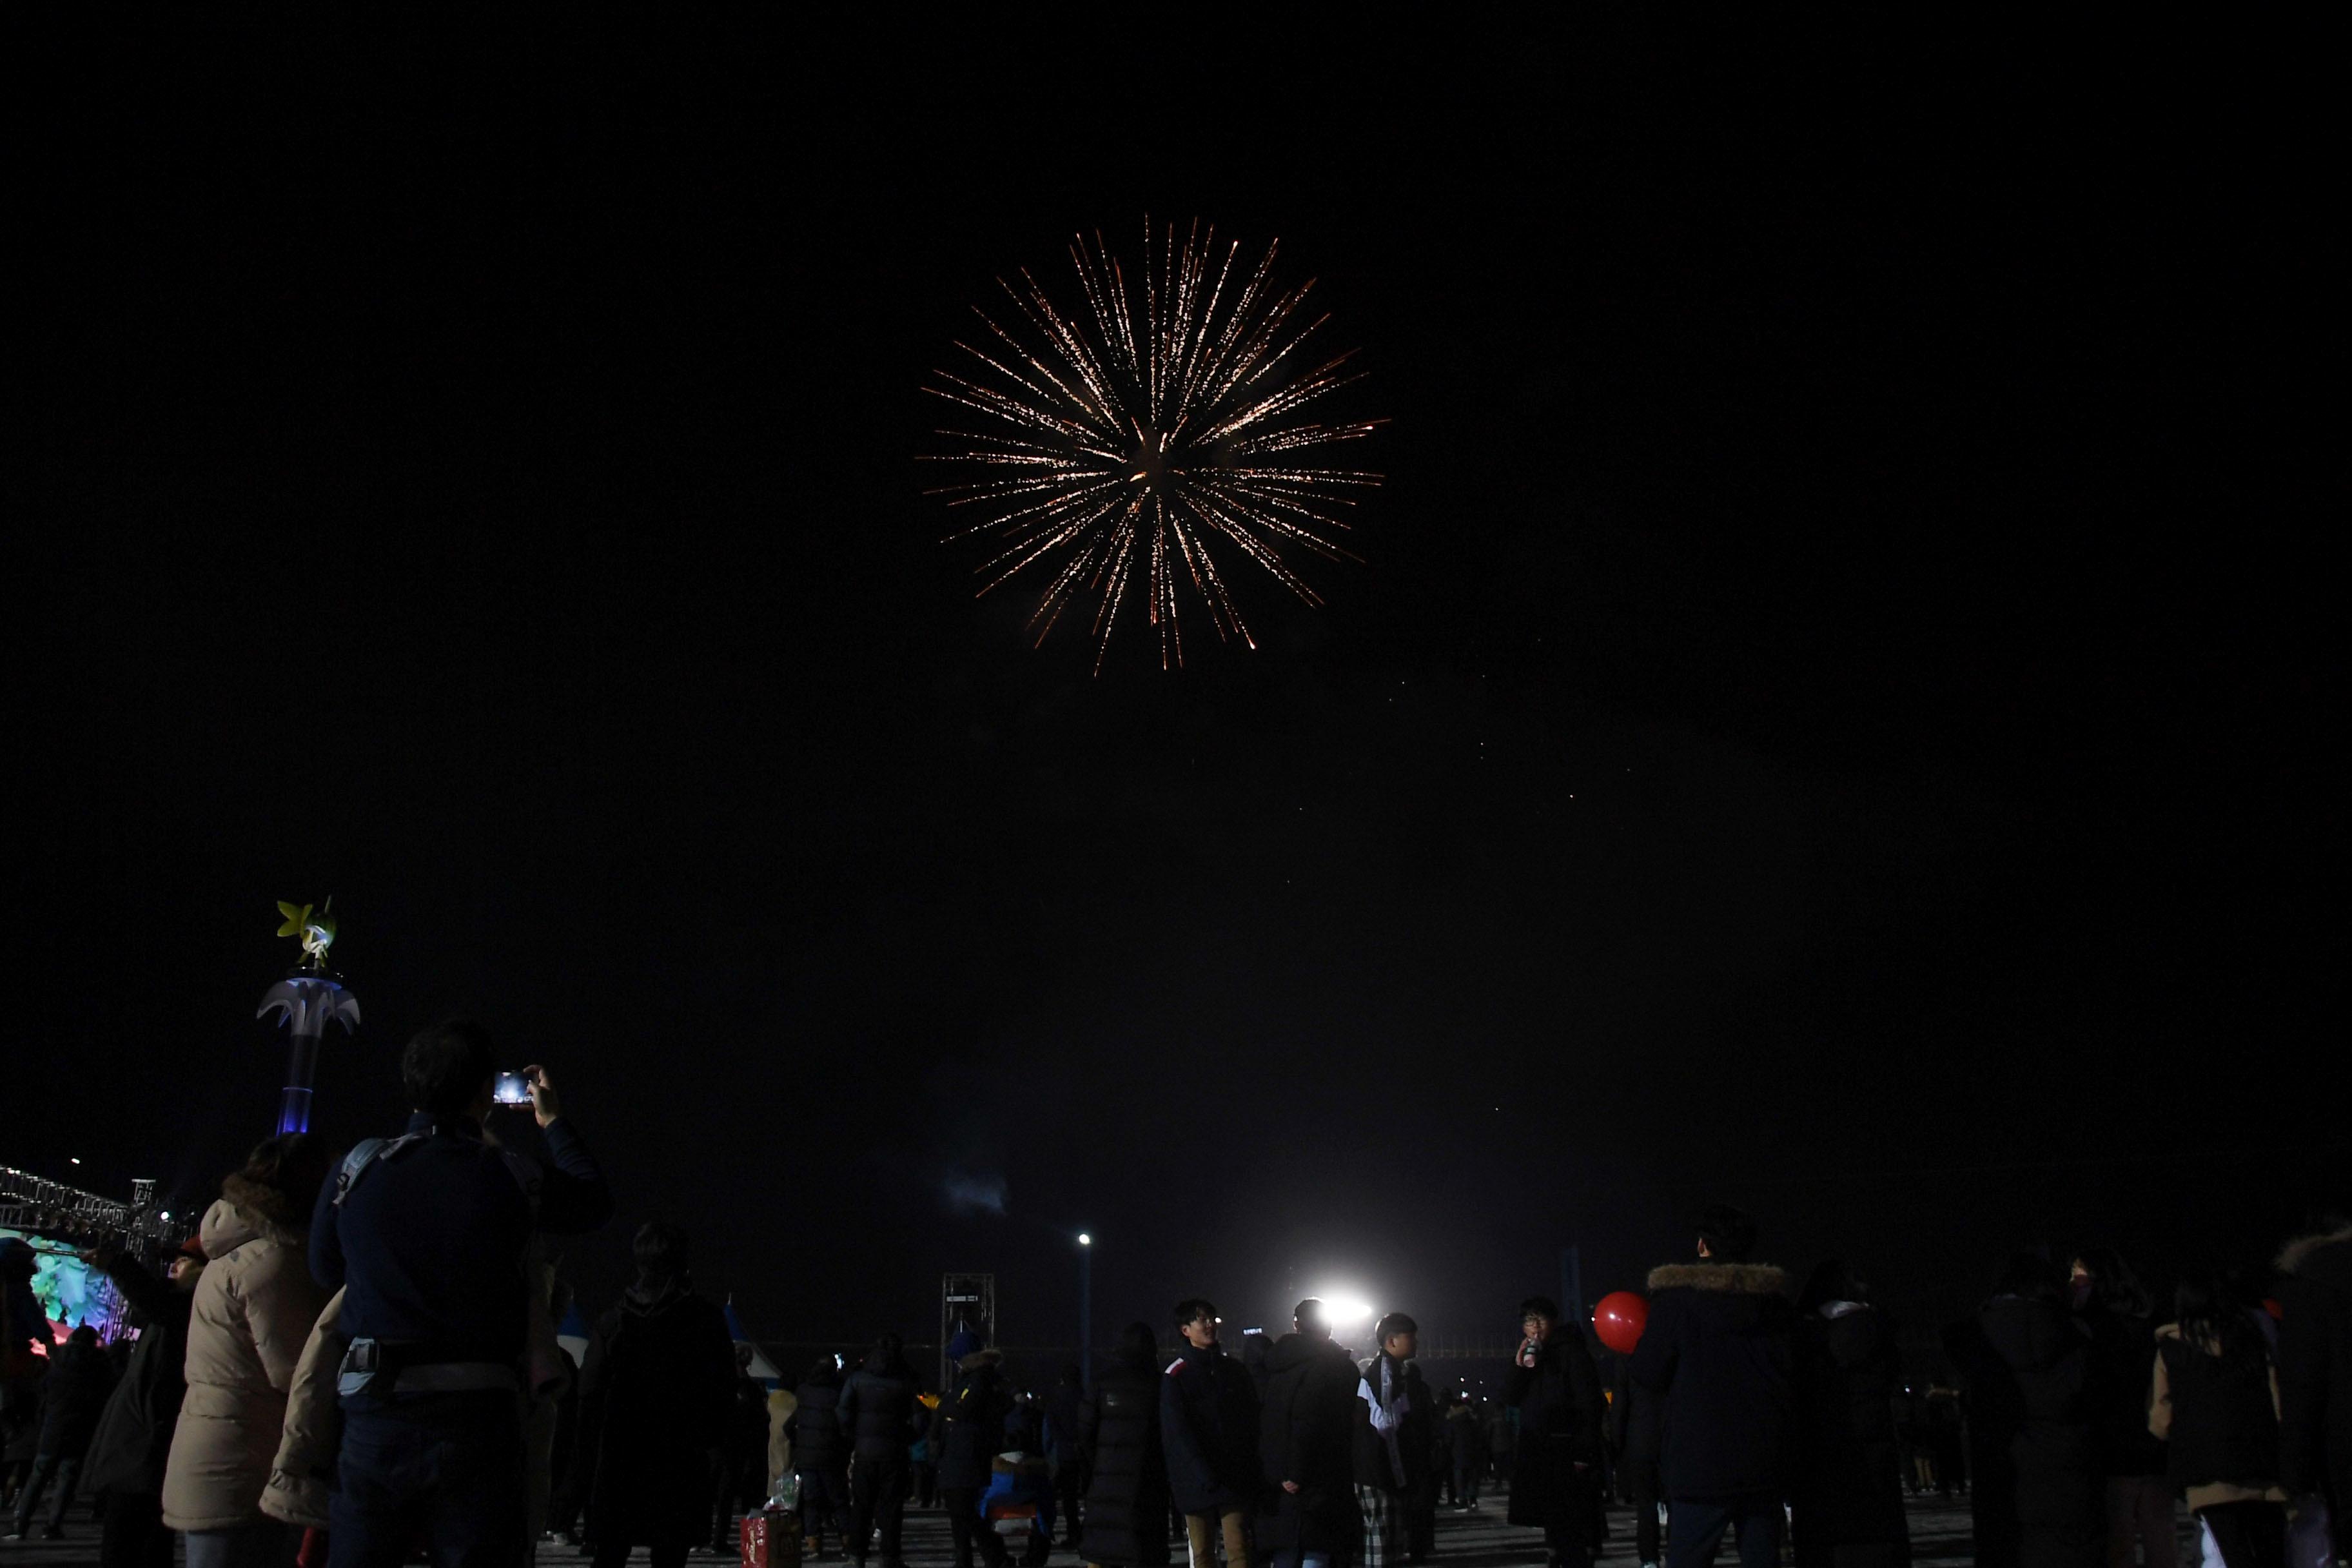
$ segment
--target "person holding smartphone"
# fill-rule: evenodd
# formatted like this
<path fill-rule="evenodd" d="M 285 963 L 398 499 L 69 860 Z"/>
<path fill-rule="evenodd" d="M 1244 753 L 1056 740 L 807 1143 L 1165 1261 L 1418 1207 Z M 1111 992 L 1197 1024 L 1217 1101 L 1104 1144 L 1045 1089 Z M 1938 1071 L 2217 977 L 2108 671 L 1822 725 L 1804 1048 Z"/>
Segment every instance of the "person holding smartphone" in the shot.
<path fill-rule="evenodd" d="M 572 1234 L 600 1227 L 613 1214 L 613 1194 L 543 1066 L 524 1068 L 530 1109 L 545 1142 L 545 1165 L 484 1139 L 499 1075 L 488 1031 L 462 1019 L 425 1029 L 407 1043 L 401 1070 L 414 1111 L 401 1137 L 361 1143 L 320 1194 L 310 1237 L 310 1268 L 321 1287 L 345 1290 L 340 1327 L 352 1339 L 338 1382 L 344 1423 L 331 1512 L 331 1568 L 396 1568 L 421 1531 L 443 1563 L 522 1562 L 529 1554 L 520 1370 L 531 1306 L 524 1263 L 535 1230 Z"/>

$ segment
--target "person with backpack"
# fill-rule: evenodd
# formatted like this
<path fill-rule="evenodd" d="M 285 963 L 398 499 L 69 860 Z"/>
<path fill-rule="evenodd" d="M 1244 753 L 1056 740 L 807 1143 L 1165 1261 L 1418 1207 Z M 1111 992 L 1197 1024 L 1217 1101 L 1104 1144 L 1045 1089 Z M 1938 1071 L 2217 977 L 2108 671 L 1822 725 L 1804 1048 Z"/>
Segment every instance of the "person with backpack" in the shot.
<path fill-rule="evenodd" d="M 344 1289 L 340 1328 L 350 1337 L 338 1382 L 343 1422 L 331 1513 L 331 1568 L 400 1568 L 415 1535 L 425 1535 L 441 1564 L 508 1568 L 529 1554 L 521 1370 L 535 1303 L 527 1268 L 534 1229 L 559 1234 L 594 1230 L 611 1217 L 613 1195 L 543 1067 L 525 1068 L 530 1110 L 545 1142 L 544 1165 L 484 1140 L 498 1068 L 488 1031 L 462 1019 L 423 1030 L 404 1049 L 401 1076 L 414 1111 L 402 1137 L 361 1143 L 321 1193 L 309 1236 L 310 1269 L 321 1287 Z"/>

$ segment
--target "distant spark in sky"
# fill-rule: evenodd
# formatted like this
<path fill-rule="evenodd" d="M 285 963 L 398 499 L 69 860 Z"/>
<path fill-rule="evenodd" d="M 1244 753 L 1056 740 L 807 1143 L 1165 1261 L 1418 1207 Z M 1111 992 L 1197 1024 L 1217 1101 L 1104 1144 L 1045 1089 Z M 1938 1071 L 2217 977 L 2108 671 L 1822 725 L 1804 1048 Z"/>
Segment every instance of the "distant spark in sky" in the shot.
<path fill-rule="evenodd" d="M 1124 606 L 1136 598 L 1158 637 L 1162 668 L 1182 663 L 1177 591 L 1187 581 L 1219 634 L 1255 647 L 1217 555 L 1250 560 L 1310 605 L 1323 602 L 1284 556 L 1291 545 L 1329 559 L 1358 559 L 1331 539 L 1349 527 L 1343 516 L 1382 476 L 1361 468 L 1328 466 L 1320 449 L 1369 437 L 1384 421 L 1308 418 L 1307 405 L 1361 377 L 1349 350 L 1327 358 L 1306 346 L 1329 317 L 1307 321 L 1301 308 L 1315 280 L 1281 291 L 1270 280 L 1278 242 L 1243 278 L 1236 266 L 1240 246 L 1195 223 L 1181 241 L 1171 223 L 1156 243 L 1147 217 L 1139 279 L 1130 279 L 1097 234 L 1073 237 L 1069 249 L 1087 308 L 1065 313 L 1025 268 L 999 284 L 1013 309 L 994 316 L 975 307 L 986 336 L 957 343 L 962 374 L 941 369 L 923 390 L 965 410 L 968 427 L 939 430 L 954 449 L 924 458 L 970 479 L 928 489 L 969 521 L 949 541 L 994 534 L 997 549 L 979 568 L 982 596 L 1034 565 L 1046 580 L 1028 629 L 1039 645 L 1074 603 L 1090 597 L 1097 673 Z"/>

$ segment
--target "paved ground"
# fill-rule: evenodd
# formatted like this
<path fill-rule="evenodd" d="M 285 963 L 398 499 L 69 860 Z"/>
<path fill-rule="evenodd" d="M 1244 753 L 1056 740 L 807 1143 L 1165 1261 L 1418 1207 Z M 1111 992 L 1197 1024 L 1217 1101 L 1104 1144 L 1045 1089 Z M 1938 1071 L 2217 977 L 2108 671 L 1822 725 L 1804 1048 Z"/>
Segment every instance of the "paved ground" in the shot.
<path fill-rule="evenodd" d="M 1433 1568 L 1540 1568 L 1544 1557 L 1538 1534 L 1511 1528 L 1504 1522 L 1501 1499 L 1495 1499 L 1475 1513 L 1440 1512 Z M 1965 1500 L 1914 1501 L 1909 1520 L 1915 1559 L 1925 1564 L 1966 1564 L 1973 1562 Z M 98 1555 L 97 1530 L 79 1509 L 62 1542 L 0 1542 L 0 1568 L 94 1568 Z M 947 1521 L 938 1510 L 909 1510 L 904 1543 L 905 1556 L 913 1568 L 940 1568 L 953 1561 Z M 1601 1562 L 1621 1567 L 1634 1563 L 1631 1510 L 1620 1509 L 1610 1512 L 1611 1535 Z M 540 1551 L 541 1568 L 584 1568 L 585 1560 L 572 1549 L 551 1544 Z M 2194 1531 L 2183 1513 L 2182 1563 L 2199 1562 Z M 707 1552 L 689 1558 L 689 1568 L 718 1568 L 720 1560 Z M 1074 1555 L 1056 1550 L 1051 1568 L 1074 1568 Z M 840 1567 L 844 1562 L 836 1551 L 817 1561 Z M 1717 1561 L 1727 1568 L 1735 1561 L 1727 1546 Z M 647 1561 L 642 1551 L 631 1560 L 641 1566 Z M 1180 1568 L 1184 1557 L 1180 1546 L 1174 1559 Z"/>

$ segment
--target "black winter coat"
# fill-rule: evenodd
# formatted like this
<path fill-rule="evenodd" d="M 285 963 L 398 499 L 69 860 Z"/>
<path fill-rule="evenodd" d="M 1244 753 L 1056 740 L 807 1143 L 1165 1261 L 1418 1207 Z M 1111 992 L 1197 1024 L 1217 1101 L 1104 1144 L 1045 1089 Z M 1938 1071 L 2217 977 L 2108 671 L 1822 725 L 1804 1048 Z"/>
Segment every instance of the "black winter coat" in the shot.
<path fill-rule="evenodd" d="M 917 1434 L 917 1386 L 913 1373 L 901 1358 L 886 1358 L 878 1349 L 869 1352 L 864 1366 L 845 1380 L 837 1405 L 838 1418 L 851 1447 L 851 1458 L 857 1460 L 908 1463 L 909 1447 Z"/>
<path fill-rule="evenodd" d="M 1963 1379 L 1970 1440 L 1970 1495 L 1979 1568 L 2100 1568 L 2104 1562 L 2104 1479 L 2100 1473 L 2087 1331 L 2062 1304 L 2032 1298 L 2003 1295 L 1987 1303 L 1974 1321 L 1947 1331 L 1946 1346 Z"/>
<path fill-rule="evenodd" d="M 39 1455 L 79 1458 L 87 1453 L 118 1381 L 104 1349 L 97 1344 L 76 1344 L 69 1340 L 52 1353 L 50 1369 L 44 1382 L 43 1415 L 37 1450 Z"/>
<path fill-rule="evenodd" d="M 1482 1468 L 1487 1458 L 1483 1420 L 1475 1405 L 1465 1401 L 1454 1405 L 1446 1412 L 1443 1426 L 1443 1445 L 1454 1464 Z"/>
<path fill-rule="evenodd" d="M 107 1272 L 142 1325 L 128 1369 L 115 1389 L 85 1458 L 83 1486 L 92 1496 L 106 1490 L 160 1498 L 170 1447 L 186 1389 L 183 1369 L 194 1294 L 153 1275 L 126 1256 L 108 1266 Z"/>
<path fill-rule="evenodd" d="M 1792 1494 L 1794 1549 L 1799 1568 L 1829 1568 L 1841 1547 L 1892 1545 L 1898 1563 L 1909 1560 L 1900 1447 L 1893 1405 L 1902 1387 L 1902 1370 L 1893 1331 L 1882 1314 L 1867 1305 L 1846 1304 L 1837 1318 L 1810 1315 L 1801 1320 L 1796 1339 L 1801 1446 Z"/>
<path fill-rule="evenodd" d="M 998 1368 L 1001 1354 L 993 1350 L 981 1350 L 961 1359 L 955 1387 L 942 1398 L 932 1416 L 929 1443 L 940 1488 L 983 1490 L 991 1484 L 992 1461 L 1006 1445 L 1006 1419 L 1013 1405 Z"/>
<path fill-rule="evenodd" d="M 1518 1433 L 1512 1461 L 1508 1523 L 1582 1532 L 1597 1519 L 1605 1448 L 1603 1438 L 1603 1400 L 1598 1372 L 1580 1335 L 1570 1327 L 1557 1331 L 1538 1352 L 1533 1368 L 1513 1364 L 1507 1391 L 1507 1403 L 1518 1411 Z"/>
<path fill-rule="evenodd" d="M 2089 1334 L 2089 1368 L 2101 1472 L 2108 1477 L 2158 1477 L 2167 1472 L 2166 1445 L 2149 1431 L 2147 1409 L 2151 1374 L 2156 1354 L 2153 1322 L 2147 1318 L 2125 1316 L 2095 1304 L 2081 1314 Z"/>
<path fill-rule="evenodd" d="M 1213 1515 L 1252 1506 L 1260 1489 L 1260 1404 L 1256 1384 L 1242 1363 L 1218 1348 L 1198 1350 L 1187 1343 L 1161 1375 L 1159 1397 L 1162 1441 L 1174 1508 L 1187 1514 Z"/>
<path fill-rule="evenodd" d="M 786 1435 L 791 1444 L 793 1468 L 798 1472 L 826 1471 L 847 1459 L 837 1411 L 842 1390 L 837 1377 L 828 1375 L 802 1383 L 796 1391 L 797 1406 L 786 1420 Z"/>
<path fill-rule="evenodd" d="M 1170 1509 L 1169 1474 L 1160 1432 L 1161 1374 L 1148 1362 L 1118 1361 L 1099 1376 L 1079 1409 L 1076 1435 L 1078 1449 L 1090 1476 L 1085 1497 L 1084 1559 L 1105 1568 L 1156 1568 L 1170 1562 L 1168 1533 Z"/>
<path fill-rule="evenodd" d="M 586 1468 L 581 1479 L 593 1531 L 603 1541 L 680 1546 L 708 1540 L 716 1463 L 727 1438 L 736 1372 L 733 1342 L 720 1307 L 676 1285 L 656 1291 L 635 1286 L 600 1321 L 582 1366 L 578 1444 Z"/>
<path fill-rule="evenodd" d="M 1351 1437 L 1358 1374 L 1349 1352 L 1328 1341 L 1294 1332 L 1278 1340 L 1268 1352 L 1266 1385 L 1261 1409 L 1259 1454 L 1262 1480 L 1258 1519 L 1258 1543 L 1268 1555 L 1283 1551 L 1330 1552 L 1352 1552 L 1360 1531 L 1360 1516 L 1354 1495 Z M 1297 1492 L 1284 1490 L 1285 1480 L 1297 1484 Z"/>
<path fill-rule="evenodd" d="M 1650 1305 L 1646 1325 L 1632 1359 L 1632 1375 L 1661 1398 L 1664 1426 L 1662 1479 L 1668 1499 L 1710 1500 L 1786 1495 L 1795 1446 L 1794 1315 L 1783 1270 L 1770 1265 L 1705 1261 L 1661 1267 L 1649 1275 Z"/>
<path fill-rule="evenodd" d="M 2324 1491 L 2340 1531 L 2352 1518 L 2352 1228 L 2301 1239 L 2288 1246 L 2277 1262 L 2284 1278 L 2275 1295 L 2283 1309 L 2277 1350 L 2281 1405 L 2281 1481 L 2292 1495 Z"/>

